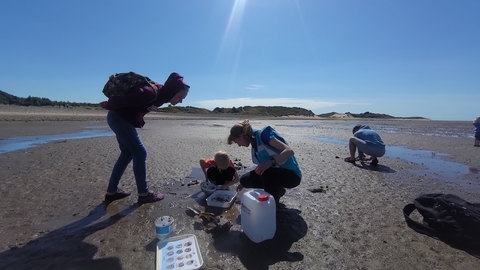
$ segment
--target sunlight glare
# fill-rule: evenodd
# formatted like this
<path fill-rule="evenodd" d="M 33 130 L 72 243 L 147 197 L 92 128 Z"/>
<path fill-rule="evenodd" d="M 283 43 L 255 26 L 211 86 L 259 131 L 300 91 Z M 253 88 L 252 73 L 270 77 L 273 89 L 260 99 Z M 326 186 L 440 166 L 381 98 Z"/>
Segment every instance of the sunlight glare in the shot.
<path fill-rule="evenodd" d="M 313 56 L 316 57 L 316 50 L 310 34 L 307 28 L 301 9 L 299 2 L 299 0 L 295 0 L 295 4 L 299 15 L 301 24 L 307 39 L 309 42 L 310 47 L 312 51 Z"/>
<path fill-rule="evenodd" d="M 242 18 L 246 3 L 246 0 L 235 0 L 231 11 L 227 26 L 225 30 L 217 57 L 217 62 L 220 57 L 227 46 L 227 43 L 231 44 L 227 49 L 238 52 L 238 49 L 235 48 L 238 44 L 237 40 L 240 32 Z"/>

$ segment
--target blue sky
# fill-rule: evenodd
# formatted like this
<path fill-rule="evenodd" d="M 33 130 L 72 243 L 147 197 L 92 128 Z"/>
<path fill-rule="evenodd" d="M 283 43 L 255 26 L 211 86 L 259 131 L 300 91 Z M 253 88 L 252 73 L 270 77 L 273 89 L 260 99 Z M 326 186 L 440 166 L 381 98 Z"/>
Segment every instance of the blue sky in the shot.
<path fill-rule="evenodd" d="M 134 71 L 162 83 L 172 71 L 179 72 L 191 87 L 190 93 L 182 105 L 213 109 L 217 107 L 235 107 L 252 105 L 304 107 L 318 114 L 334 111 L 360 113 L 367 111 L 400 116 L 422 116 L 436 120 L 471 120 L 480 114 L 480 1 L 408 0 L 397 1 L 375 0 L 148 0 L 137 1 L 114 0 L 88 0 L 76 1 L 54 0 L 37 1 L 29 0 L 4 1 L 0 2 L 0 90 L 21 97 L 36 96 L 58 101 L 87 102 L 95 103 L 106 100 L 101 91 L 109 75 L 119 72 Z"/>

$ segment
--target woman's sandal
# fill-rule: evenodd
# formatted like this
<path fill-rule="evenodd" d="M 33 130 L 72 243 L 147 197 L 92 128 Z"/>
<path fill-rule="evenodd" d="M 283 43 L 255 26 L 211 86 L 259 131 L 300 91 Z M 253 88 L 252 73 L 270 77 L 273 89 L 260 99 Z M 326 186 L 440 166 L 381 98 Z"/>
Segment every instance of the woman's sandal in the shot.
<path fill-rule="evenodd" d="M 126 192 L 121 190 L 119 190 L 114 194 L 110 195 L 106 194 L 105 197 L 104 203 L 107 205 L 111 203 L 116 200 L 122 199 L 129 196 L 131 194 L 130 192 Z"/>
<path fill-rule="evenodd" d="M 145 196 L 138 196 L 138 199 L 137 204 L 141 205 L 142 204 L 151 203 L 159 201 L 163 199 L 164 199 L 164 195 L 160 193 L 155 194 L 151 192 L 150 192 Z"/>
<path fill-rule="evenodd" d="M 356 160 L 351 160 L 351 158 L 349 157 L 347 157 L 343 160 L 346 162 L 353 163 L 354 165 L 355 161 Z"/>

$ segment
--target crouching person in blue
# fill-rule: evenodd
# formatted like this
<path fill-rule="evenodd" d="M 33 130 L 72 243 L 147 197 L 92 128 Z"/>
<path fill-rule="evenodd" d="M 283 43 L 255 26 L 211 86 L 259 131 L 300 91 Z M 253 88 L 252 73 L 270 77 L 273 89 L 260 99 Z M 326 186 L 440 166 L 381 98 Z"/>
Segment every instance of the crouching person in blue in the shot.
<path fill-rule="evenodd" d="M 236 143 L 238 146 L 251 147 L 252 162 L 258 166 L 253 170 L 240 176 L 240 183 L 237 188 L 238 191 L 244 188 L 261 188 L 272 195 L 278 205 L 280 197 L 284 196 L 286 192 L 286 188 L 294 188 L 300 184 L 302 176 L 301 172 L 293 151 L 282 137 L 271 127 L 267 126 L 260 130 L 254 130 L 247 119 L 236 124 L 231 128 L 228 140 L 228 144 Z"/>
<path fill-rule="evenodd" d="M 371 165 L 375 167 L 378 163 L 378 158 L 383 156 L 386 152 L 385 145 L 380 136 L 377 132 L 366 125 L 357 125 L 352 129 L 353 135 L 349 140 L 349 145 L 350 157 L 345 158 L 345 161 L 348 162 L 355 163 L 356 160 L 364 161 L 371 160 Z M 358 147 L 358 156 L 359 157 L 355 158 L 355 154 Z M 365 154 L 370 155 L 370 158 L 366 158 Z"/>

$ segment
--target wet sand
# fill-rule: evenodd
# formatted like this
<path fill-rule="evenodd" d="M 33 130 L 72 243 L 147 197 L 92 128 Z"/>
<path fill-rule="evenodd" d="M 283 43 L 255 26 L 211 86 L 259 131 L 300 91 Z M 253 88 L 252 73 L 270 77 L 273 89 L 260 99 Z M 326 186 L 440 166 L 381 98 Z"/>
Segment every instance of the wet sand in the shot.
<path fill-rule="evenodd" d="M 473 130 L 470 122 L 417 121 L 357 121 L 353 120 L 253 119 L 252 124 L 256 129 L 270 124 L 285 137 L 294 150 L 304 175 L 301 185 L 288 191 L 281 201 L 283 205 L 277 213 L 277 232 L 274 239 L 255 245 L 242 234 L 239 201 L 226 211 L 207 207 L 199 185 L 186 185 L 196 179 L 202 180 L 197 161 L 219 150 L 228 151 L 233 159 L 248 167 L 252 166 L 249 149 L 225 144 L 229 128 L 240 119 L 214 118 L 209 119 L 204 116 L 186 116 L 159 115 L 147 117 L 146 125 L 139 133 L 148 150 L 147 173 L 151 190 L 166 193 L 166 199 L 158 203 L 137 206 L 132 169 L 128 167 L 121 182 L 121 189 L 134 191 L 131 197 L 113 203 L 106 208 L 101 204 L 112 167 L 119 153 L 115 139 L 111 136 L 73 140 L 60 140 L 33 147 L 0 154 L 0 269 L 155 269 L 155 249 L 157 242 L 153 222 L 158 216 L 171 215 L 175 218 L 175 235 L 196 234 L 204 262 L 203 269 L 480 269 L 480 260 L 467 253 L 451 247 L 443 242 L 415 232 L 405 225 L 402 208 L 422 193 L 452 193 L 472 202 L 480 202 L 479 148 L 473 146 L 473 139 L 466 136 L 456 137 L 450 134 L 468 134 Z M 389 146 L 403 146 L 413 150 L 429 150 L 436 161 L 466 166 L 469 170 L 447 173 L 429 169 L 424 165 L 401 158 L 382 158 L 376 170 L 361 164 L 354 165 L 342 161 L 348 154 L 346 145 L 317 139 L 328 138 L 345 141 L 350 137 L 352 124 L 365 123 L 375 127 L 386 127 L 396 131 L 380 133 Z M 93 126 L 107 129 L 104 111 L 96 111 L 93 116 L 80 111 L 78 117 L 53 111 L 22 114 L 16 112 L 0 113 L 0 139 L 24 136 L 63 134 L 79 132 Z M 211 234 L 209 225 L 187 210 L 188 206 L 213 212 L 228 219 L 233 225 L 227 233 Z M 446 132 L 444 136 L 432 135 L 432 131 Z"/>

